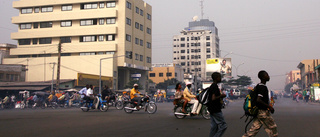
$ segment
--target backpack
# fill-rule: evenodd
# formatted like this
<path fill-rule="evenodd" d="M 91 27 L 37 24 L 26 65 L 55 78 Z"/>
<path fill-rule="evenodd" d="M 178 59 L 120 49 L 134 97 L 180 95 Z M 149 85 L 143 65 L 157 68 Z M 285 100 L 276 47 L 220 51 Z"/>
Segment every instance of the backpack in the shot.
<path fill-rule="evenodd" d="M 205 88 L 200 94 L 199 92 L 198 99 L 199 103 L 203 104 L 204 105 L 208 104 L 209 102 L 209 92 L 208 92 L 210 87 Z"/>
<path fill-rule="evenodd" d="M 254 89 L 250 91 L 250 92 L 246 97 L 244 101 L 243 108 L 245 112 L 245 113 L 240 119 L 244 117 L 245 116 L 247 117 L 245 121 L 246 123 L 250 116 L 251 120 L 246 124 L 245 131 L 246 133 L 247 129 L 248 126 L 258 114 L 257 99 L 258 95 L 256 90 L 256 86 Z"/>

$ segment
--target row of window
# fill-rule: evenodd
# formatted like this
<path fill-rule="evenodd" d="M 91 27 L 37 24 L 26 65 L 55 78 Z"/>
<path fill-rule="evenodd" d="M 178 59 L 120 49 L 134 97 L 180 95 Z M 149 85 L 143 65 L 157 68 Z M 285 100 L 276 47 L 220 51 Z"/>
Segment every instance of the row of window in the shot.
<path fill-rule="evenodd" d="M 192 48 L 193 47 L 196 46 L 194 47 L 201 46 L 201 43 L 187 43 L 187 46 L 186 45 L 185 43 L 181 43 L 180 45 L 173 45 L 173 47 L 186 47 L 190 47 L 190 44 Z M 211 46 L 211 42 L 206 42 L 206 46 L 208 47 Z"/>
<path fill-rule="evenodd" d="M 78 52 L 79 56 L 92 55 L 97 55 L 110 54 L 114 54 L 114 52 L 112 51 L 108 51 L 106 52 L 85 52 L 79 53 Z M 34 54 L 32 55 L 19 55 L 18 58 L 28 58 L 33 57 L 31 58 L 42 57 L 51 57 L 51 54 Z M 61 53 L 61 56 L 71 56 L 71 53 Z"/>
<path fill-rule="evenodd" d="M 199 49 L 191 49 L 191 53 L 199 53 L 202 51 Z M 211 53 L 211 48 L 207 48 L 206 51 L 206 53 Z M 186 53 L 186 50 L 181 50 L 180 53 Z M 172 53 L 179 53 L 179 51 L 175 51 Z M 189 49 L 187 49 L 187 53 L 189 53 Z"/>
<path fill-rule="evenodd" d="M 143 61 L 144 58 L 143 55 L 138 55 L 140 54 L 135 53 L 135 60 L 138 60 Z M 126 51 L 126 55 L 125 53 L 126 58 L 132 59 L 132 53 L 133 55 L 132 51 Z M 146 59 L 147 63 L 151 63 L 151 57 L 146 57 Z"/>
<path fill-rule="evenodd" d="M 80 36 L 79 39 L 80 42 L 93 42 L 98 40 L 99 41 L 115 41 L 115 34 L 110 34 L 106 35 L 90 36 Z M 51 44 L 52 42 L 52 38 L 35 38 L 33 39 L 22 39 L 18 40 L 19 45 L 30 45 L 32 40 L 32 44 L 35 45 L 39 43 L 40 44 Z M 72 37 L 60 37 L 61 44 L 62 43 L 71 43 L 72 41 Z"/>
<path fill-rule="evenodd" d="M 180 41 L 185 41 L 186 39 L 187 38 L 187 41 L 189 41 L 189 39 L 194 40 L 200 40 L 200 37 L 195 37 L 191 36 L 193 37 L 187 37 L 185 38 L 186 37 L 182 37 L 181 36 Z M 210 36 L 206 36 L 206 40 L 210 40 L 212 38 Z M 174 41 L 179 41 L 179 39 L 174 39 Z"/>
<path fill-rule="evenodd" d="M 156 77 L 156 73 L 149 73 L 149 77 Z M 167 72 L 169 73 L 166 73 L 166 77 L 172 77 L 172 73 L 171 72 Z M 163 77 L 164 75 L 163 74 L 165 73 L 158 73 L 159 78 L 160 77 Z M 175 73 L 175 77 L 177 77 L 177 73 Z"/>
<path fill-rule="evenodd" d="M 135 44 L 142 46 L 144 45 L 144 43 L 142 39 L 136 38 L 135 39 Z M 127 34 L 126 35 L 126 41 L 131 42 L 131 35 Z M 151 48 L 151 43 L 149 42 L 147 42 L 147 48 Z"/>
<path fill-rule="evenodd" d="M 12 74 L 0 73 L 0 82 L 15 82 L 19 81 L 20 77 L 20 75 L 18 74 Z"/>
<path fill-rule="evenodd" d="M 145 15 L 143 13 L 143 10 L 138 8 L 137 6 L 136 9 L 136 13 L 141 15 L 141 16 Z M 127 1 L 126 3 L 126 7 L 131 10 L 132 8 L 132 4 L 131 3 Z M 151 20 L 151 16 L 148 12 L 147 14 L 147 19 L 150 20 Z"/>
<path fill-rule="evenodd" d="M 44 7 L 36 7 L 22 8 L 21 10 L 21 14 L 28 14 L 33 13 L 34 10 L 34 13 L 39 13 L 41 8 L 41 12 L 53 12 L 53 6 L 46 6 Z M 97 3 L 84 3 L 80 5 L 80 9 L 96 9 L 98 8 L 98 4 L 99 4 L 99 8 L 104 8 L 105 6 L 105 2 L 101 2 Z M 73 5 L 62 5 L 61 7 L 61 11 L 71 11 L 73 7 Z M 112 8 L 116 7 L 116 3 L 117 2 L 113 1 L 108 2 L 110 1 L 106 2 L 106 7 L 108 8 Z"/>
<path fill-rule="evenodd" d="M 183 69 L 185 73 L 195 72 L 193 71 L 201 72 L 201 68 L 199 68 L 191 69 L 191 72 L 189 68 L 186 69 Z M 198 74 L 199 77 L 201 77 L 201 74 Z"/>

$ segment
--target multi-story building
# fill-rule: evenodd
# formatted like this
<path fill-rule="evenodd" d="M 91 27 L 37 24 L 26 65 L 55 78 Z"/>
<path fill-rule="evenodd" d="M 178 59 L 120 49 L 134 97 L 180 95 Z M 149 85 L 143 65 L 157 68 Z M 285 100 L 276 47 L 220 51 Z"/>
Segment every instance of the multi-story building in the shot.
<path fill-rule="evenodd" d="M 220 48 L 219 43 L 218 30 L 213 21 L 209 21 L 208 19 L 201 19 L 200 21 L 196 21 L 189 22 L 189 26 L 180 32 L 180 35 L 175 35 L 173 38 L 173 63 L 181 65 L 183 69 L 185 74 L 185 78 L 191 78 L 195 75 L 201 78 L 202 81 L 206 80 L 206 59 L 215 58 L 220 57 Z"/>
<path fill-rule="evenodd" d="M 290 71 L 288 74 L 287 72 L 286 79 L 286 84 L 293 83 L 299 80 L 301 80 L 300 70 L 294 70 Z"/>
<path fill-rule="evenodd" d="M 182 67 L 179 65 L 178 65 L 171 63 L 167 64 L 163 63 L 155 63 L 157 64 L 152 64 L 152 71 L 149 71 L 149 79 L 150 79 L 155 83 L 157 84 L 166 81 L 164 80 L 168 80 L 174 78 L 179 81 L 184 82 L 184 73 Z"/>
<path fill-rule="evenodd" d="M 319 59 L 313 59 L 309 60 L 305 60 L 301 61 L 297 67 L 298 68 L 300 69 L 301 78 L 302 84 L 300 85 L 302 89 L 310 87 L 310 85 L 316 82 L 317 82 L 316 76 L 316 72 L 315 70 L 316 68 L 319 64 Z"/>
<path fill-rule="evenodd" d="M 57 71 L 57 66 L 52 63 L 57 63 L 59 42 L 61 42 L 62 51 L 61 56 L 61 68 L 60 73 L 61 79 L 77 79 L 78 81 L 82 79 L 82 74 L 90 76 L 94 82 L 98 85 L 99 72 L 101 64 L 101 71 L 102 79 L 107 78 L 112 78 L 110 87 L 117 89 L 121 89 L 130 79 L 131 74 L 141 74 L 140 83 L 145 83 L 148 73 L 151 68 L 151 49 L 152 38 L 151 34 L 152 26 L 152 7 L 142 0 L 128 0 L 124 1 L 112 0 L 21 0 L 13 2 L 13 7 L 19 10 L 19 16 L 12 17 L 12 23 L 19 25 L 18 32 L 11 33 L 11 38 L 18 41 L 18 48 L 11 51 L 11 57 L 4 60 L 4 64 L 13 64 L 20 63 L 28 66 L 28 72 L 27 81 L 41 81 L 52 80 L 53 65 Z"/>
<path fill-rule="evenodd" d="M 0 64 L 4 63 L 3 62 L 3 58 L 9 57 L 10 53 L 9 55 L 10 52 L 10 49 L 13 48 L 17 48 L 17 45 L 2 43 L 0 43 Z"/>

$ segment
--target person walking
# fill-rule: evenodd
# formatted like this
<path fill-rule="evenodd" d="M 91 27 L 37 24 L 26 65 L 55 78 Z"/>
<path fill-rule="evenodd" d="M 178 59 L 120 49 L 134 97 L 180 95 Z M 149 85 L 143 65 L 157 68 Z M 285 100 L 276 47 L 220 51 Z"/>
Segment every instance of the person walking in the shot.
<path fill-rule="evenodd" d="M 273 114 L 275 110 L 274 109 L 273 107 L 269 105 L 268 89 L 266 85 L 266 81 L 267 83 L 270 79 L 270 78 L 267 72 L 263 70 L 258 73 L 258 77 L 261 81 L 261 83 L 256 86 L 255 91 L 258 95 L 257 100 L 258 113 L 256 117 L 254 118 L 253 123 L 251 127 L 243 136 L 244 137 L 251 137 L 256 136 L 256 135 L 261 127 L 264 126 L 265 130 L 267 133 L 269 137 L 277 137 L 278 135 L 277 126 L 273 118 L 270 113 L 272 113 Z"/>
<path fill-rule="evenodd" d="M 310 92 L 311 91 L 307 90 L 305 98 L 306 99 L 306 103 L 308 103 L 310 96 Z"/>
<path fill-rule="evenodd" d="M 213 80 L 213 82 L 211 85 L 208 90 L 210 99 L 207 105 L 209 112 L 210 112 L 211 124 L 210 134 L 209 137 L 220 137 L 223 135 L 227 128 L 227 125 L 224 118 L 222 111 L 221 112 L 222 106 L 222 101 L 226 96 L 226 94 L 221 93 L 219 88 L 217 84 L 221 82 L 221 74 L 217 72 L 213 72 L 211 76 Z"/>

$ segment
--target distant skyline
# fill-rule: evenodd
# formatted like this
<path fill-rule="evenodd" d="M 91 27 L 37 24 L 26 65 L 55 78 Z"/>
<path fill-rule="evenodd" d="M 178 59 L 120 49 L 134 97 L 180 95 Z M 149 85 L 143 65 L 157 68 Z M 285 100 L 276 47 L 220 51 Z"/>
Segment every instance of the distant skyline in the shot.
<path fill-rule="evenodd" d="M 308 0 L 304 1 L 298 0 L 283 0 L 279 1 L 261 0 L 251 0 L 233 1 L 227 0 L 223 1 L 213 0 L 204 0 L 204 18 L 213 21 L 218 29 L 220 41 L 221 57 L 227 57 L 232 58 L 233 68 L 233 73 L 238 66 L 238 74 L 252 77 L 253 82 L 258 83 L 257 74 L 259 70 L 266 70 L 271 77 L 268 87 L 275 90 L 284 88 L 285 80 L 285 74 L 293 70 L 298 70 L 297 66 L 300 61 L 308 59 L 319 59 L 320 41 L 320 17 L 319 0 Z M 152 6 L 152 18 L 153 24 L 152 28 L 153 40 L 152 44 L 153 48 L 152 59 L 153 63 L 172 63 L 172 39 L 174 35 L 178 35 L 181 30 L 188 26 L 188 22 L 192 21 L 192 18 L 197 15 L 201 18 L 200 0 L 144 0 Z M 19 15 L 19 11 L 12 8 L 12 0 L 0 0 L 0 14 L 1 19 L 0 28 L 1 32 L 0 43 L 6 43 L 17 44 L 17 42 L 10 39 L 10 33 L 17 32 L 18 26 L 11 23 L 11 17 Z"/>

